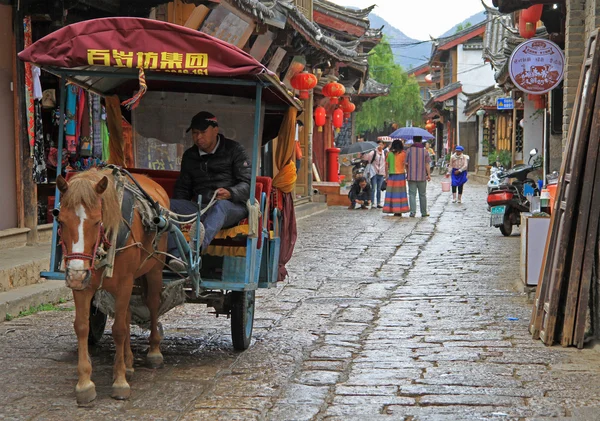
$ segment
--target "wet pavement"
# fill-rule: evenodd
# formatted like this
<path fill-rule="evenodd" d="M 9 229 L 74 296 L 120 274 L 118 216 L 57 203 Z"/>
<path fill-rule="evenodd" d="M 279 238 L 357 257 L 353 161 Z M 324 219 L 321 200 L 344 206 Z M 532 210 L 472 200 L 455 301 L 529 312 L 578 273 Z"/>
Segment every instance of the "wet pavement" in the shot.
<path fill-rule="evenodd" d="M 112 401 L 110 394 L 114 349 L 108 328 L 100 345 L 92 349 L 93 376 L 99 397 L 88 407 L 76 407 L 74 389 L 77 378 L 73 311 L 52 311 L 0 323 L 0 420 L 380 420 L 534 420 L 549 419 L 596 420 L 600 418 L 600 353 L 592 349 L 548 348 L 530 338 L 527 329 L 531 308 L 524 293 L 518 291 L 520 236 L 504 238 L 497 229 L 489 228 L 484 185 L 468 184 L 464 204 L 451 204 L 449 194 L 441 192 L 439 178 L 429 185 L 430 218 L 394 218 L 373 210 L 350 211 L 337 207 L 299 221 L 299 238 L 293 260 L 289 263 L 290 279 L 273 290 L 261 290 L 257 295 L 257 310 L 253 343 L 245 353 L 233 352 L 226 317 L 214 318 L 204 306 L 187 305 L 174 309 L 162 319 L 166 337 L 162 346 L 166 367 L 156 370 L 144 368 L 147 333 L 134 328 L 132 344 L 136 360 L 130 401 Z"/>

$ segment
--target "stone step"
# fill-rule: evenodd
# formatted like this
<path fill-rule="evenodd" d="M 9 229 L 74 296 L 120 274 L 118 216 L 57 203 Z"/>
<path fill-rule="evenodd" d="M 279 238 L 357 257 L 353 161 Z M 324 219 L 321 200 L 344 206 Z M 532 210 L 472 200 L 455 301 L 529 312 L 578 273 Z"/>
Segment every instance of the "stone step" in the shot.
<path fill-rule="evenodd" d="M 50 244 L 46 243 L 41 245 L 31 246 L 25 246 L 3 250 L 0 254 L 0 293 L 12 290 L 13 289 L 39 283 L 41 279 L 39 275 L 41 271 L 48 271 L 50 260 Z"/>
<path fill-rule="evenodd" d="M 295 207 L 295 214 L 297 220 L 303 218 L 322 212 L 327 210 L 327 203 L 321 202 L 311 202 L 302 204 Z"/>

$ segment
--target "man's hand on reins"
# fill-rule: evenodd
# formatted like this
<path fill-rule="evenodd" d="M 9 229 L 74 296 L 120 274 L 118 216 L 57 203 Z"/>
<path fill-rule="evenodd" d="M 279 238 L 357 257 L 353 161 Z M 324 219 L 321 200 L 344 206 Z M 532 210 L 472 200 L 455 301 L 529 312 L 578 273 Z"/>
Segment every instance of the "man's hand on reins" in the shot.
<path fill-rule="evenodd" d="M 217 194 L 216 199 L 219 200 L 227 200 L 231 198 L 231 194 L 230 191 L 224 188 L 220 188 L 216 190 Z"/>

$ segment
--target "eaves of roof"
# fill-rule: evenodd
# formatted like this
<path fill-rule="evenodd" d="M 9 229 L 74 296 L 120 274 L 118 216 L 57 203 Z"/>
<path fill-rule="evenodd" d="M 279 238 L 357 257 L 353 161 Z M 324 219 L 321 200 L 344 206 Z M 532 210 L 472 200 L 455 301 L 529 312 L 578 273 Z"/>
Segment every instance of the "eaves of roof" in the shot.
<path fill-rule="evenodd" d="M 316 48 L 323 51 L 331 57 L 343 62 L 351 63 L 356 61 L 356 65 L 363 65 L 362 61 L 367 61 L 356 50 L 356 48 L 350 48 L 346 47 L 341 43 L 333 38 L 325 35 L 319 26 L 309 20 L 291 3 L 279 2 L 278 5 L 284 9 L 288 17 L 288 21 L 294 30 L 300 34 L 312 45 Z"/>
<path fill-rule="evenodd" d="M 268 18 L 273 18 L 275 15 L 273 8 L 277 2 L 272 0 L 270 7 L 258 0 L 228 0 L 240 9 L 246 13 L 258 19 L 263 22 Z"/>
<path fill-rule="evenodd" d="M 429 72 L 431 69 L 429 63 L 424 63 L 415 68 L 409 70 L 407 73 L 409 75 L 419 76 L 420 75 Z"/>
<path fill-rule="evenodd" d="M 313 0 L 313 7 L 316 9 L 325 9 L 334 13 L 351 18 L 368 22 L 368 16 L 371 12 L 376 6 L 375 4 L 369 7 L 362 9 L 356 9 L 342 6 L 327 0 Z"/>
<path fill-rule="evenodd" d="M 427 103 L 426 108 L 429 108 L 435 103 L 443 102 L 448 99 L 452 98 L 456 96 L 462 92 L 462 83 L 459 81 L 448 85 L 438 90 L 430 90 L 431 97 Z"/>
<path fill-rule="evenodd" d="M 496 103 L 498 98 L 502 98 L 506 95 L 503 90 L 495 85 L 493 85 L 481 91 L 468 94 L 469 93 L 463 93 L 467 98 L 465 105 L 464 114 L 470 117 L 477 111 L 484 108 L 496 108 Z"/>
<path fill-rule="evenodd" d="M 374 79 L 368 78 L 365 83 L 364 87 L 358 94 L 359 96 L 364 97 L 374 97 L 385 96 L 389 95 L 391 85 L 385 84 L 378 82 Z"/>

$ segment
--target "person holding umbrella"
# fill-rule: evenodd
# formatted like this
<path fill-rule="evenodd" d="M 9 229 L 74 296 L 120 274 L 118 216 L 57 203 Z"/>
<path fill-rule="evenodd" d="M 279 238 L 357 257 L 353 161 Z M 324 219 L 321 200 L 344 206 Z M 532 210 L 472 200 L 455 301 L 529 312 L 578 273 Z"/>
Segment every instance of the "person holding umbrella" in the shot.
<path fill-rule="evenodd" d="M 458 203 L 462 203 L 463 186 L 468 180 L 467 174 L 468 170 L 469 156 L 464 154 L 464 147 L 460 145 L 456 145 L 455 152 L 451 157 L 450 162 L 448 167 L 448 171 L 445 177 L 447 178 L 452 177 L 452 197 L 453 195 L 452 204 L 457 202 L 456 194 L 458 190 Z"/>
<path fill-rule="evenodd" d="M 427 182 L 431 181 L 430 172 L 430 157 L 425 148 L 421 136 L 413 136 L 413 146 L 408 150 L 406 158 L 407 174 L 409 190 L 410 217 L 416 216 L 416 196 L 418 190 L 421 215 L 423 217 L 429 216 L 427 209 L 427 199 L 426 194 Z"/>
<path fill-rule="evenodd" d="M 365 169 L 365 175 L 371 184 L 372 191 L 371 202 L 373 207 L 375 207 L 377 203 L 377 208 L 383 208 L 383 204 L 381 200 L 381 190 L 386 174 L 386 159 L 384 150 L 385 142 L 381 139 L 377 141 L 378 147 L 373 151 L 362 155 L 361 160 L 368 162 L 367 166 Z"/>

